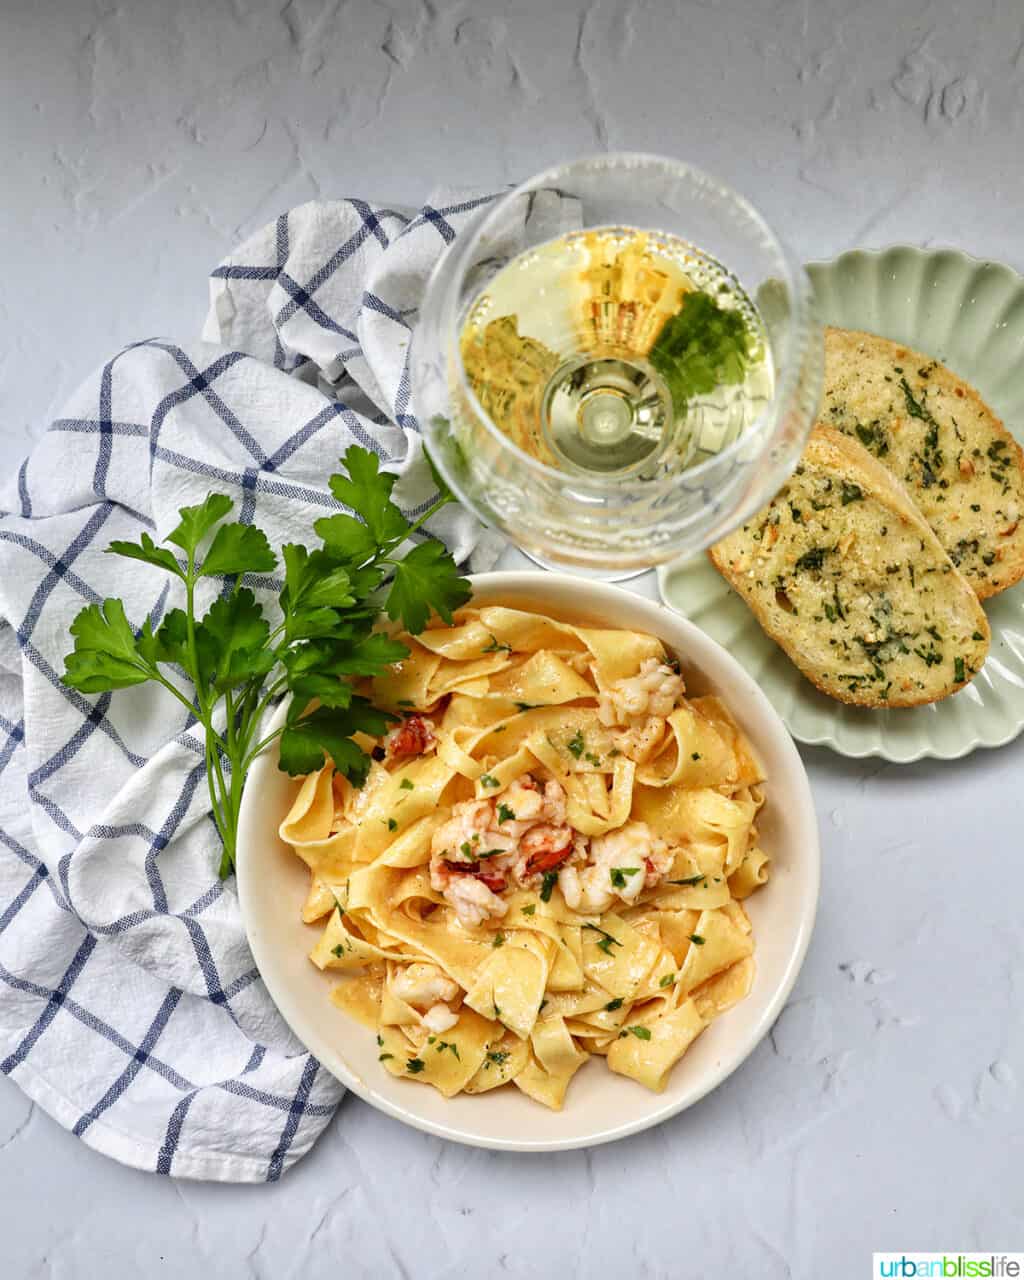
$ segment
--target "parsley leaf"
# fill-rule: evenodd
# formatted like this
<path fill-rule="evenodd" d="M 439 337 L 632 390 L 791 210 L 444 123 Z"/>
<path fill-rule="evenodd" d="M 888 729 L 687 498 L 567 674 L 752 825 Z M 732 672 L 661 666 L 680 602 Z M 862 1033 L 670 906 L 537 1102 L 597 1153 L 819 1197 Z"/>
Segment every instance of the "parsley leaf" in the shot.
<path fill-rule="evenodd" d="M 558 879 L 558 873 L 555 871 L 549 871 L 544 873 L 542 883 L 542 887 L 539 896 L 541 901 L 546 903 L 550 901 L 553 889 Z"/>
<path fill-rule="evenodd" d="M 234 503 L 226 494 L 210 493 L 201 504 L 184 507 L 179 510 L 180 524 L 168 534 L 166 540 L 180 547 L 189 555 L 194 555 L 206 535 L 233 509 Z"/>
<path fill-rule="evenodd" d="M 407 1070 L 413 1074 L 418 1074 L 424 1070 L 425 1064 L 421 1059 L 417 1057 L 407 1059 Z"/>
<path fill-rule="evenodd" d="M 231 688 L 248 680 L 266 662 L 266 646 L 270 631 L 269 623 L 264 619 L 262 609 L 251 590 L 243 588 L 226 597 L 216 600 L 198 625 L 201 634 L 200 651 L 201 660 L 200 677 L 222 690 Z M 268 668 L 264 665 L 261 674 L 265 675 Z"/>
<path fill-rule="evenodd" d="M 62 683 L 86 693 L 102 692 L 143 683 L 151 678 L 151 669 L 139 653 L 135 636 L 127 619 L 122 601 L 110 598 L 101 605 L 91 604 L 78 614 L 71 626 L 71 633 L 75 638 L 75 650 L 67 658 Z"/>
<path fill-rule="evenodd" d="M 649 1029 L 640 1025 L 636 1025 L 625 1029 L 637 1038 L 646 1041 L 651 1040 L 651 1033 Z"/>
<path fill-rule="evenodd" d="M 409 524 L 399 508 L 393 502 L 391 496 L 397 477 L 393 474 L 380 472 L 380 458 L 371 451 L 350 445 L 343 459 L 347 475 L 333 475 L 329 481 L 331 492 L 336 499 L 362 517 L 367 529 L 378 545 L 403 538 L 409 529 Z"/>
<path fill-rule="evenodd" d="M 229 575 L 244 573 L 269 573 L 277 567 L 277 558 L 271 548 L 264 532 L 252 526 L 237 522 L 220 525 L 202 563 L 201 570 L 202 576 Z"/>
<path fill-rule="evenodd" d="M 139 544 L 120 540 L 112 541 L 107 549 L 108 552 L 147 563 L 162 568 L 183 579 L 185 575 L 173 553 L 166 548 L 157 547 L 148 533 L 143 531 Z"/>
<path fill-rule="evenodd" d="M 401 561 L 396 564 L 394 578 L 386 603 L 387 616 L 394 620 L 400 618 L 407 629 L 414 633 L 422 631 L 433 609 L 446 623 L 452 623 L 452 611 L 464 604 L 472 596 L 468 579 L 461 577 L 450 555 L 440 542 L 432 540 L 418 545 Z"/>
<path fill-rule="evenodd" d="M 350 707 L 341 710 L 321 706 L 308 715 L 287 726 L 280 736 L 280 767 L 292 776 L 314 772 L 324 766 L 325 754 L 330 756 L 337 770 L 357 786 L 361 786 L 369 772 L 370 758 L 352 739 L 352 734 L 362 732 L 374 737 L 380 736 L 391 716 L 375 709 L 363 698 L 353 698 Z"/>

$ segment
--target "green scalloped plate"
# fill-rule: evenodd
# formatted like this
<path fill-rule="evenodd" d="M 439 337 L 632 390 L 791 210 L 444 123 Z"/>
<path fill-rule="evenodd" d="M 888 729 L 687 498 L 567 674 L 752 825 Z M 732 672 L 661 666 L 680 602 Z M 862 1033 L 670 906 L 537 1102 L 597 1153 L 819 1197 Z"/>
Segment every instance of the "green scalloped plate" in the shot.
<path fill-rule="evenodd" d="M 980 747 L 998 747 L 1015 738 L 1024 728 L 1024 582 L 984 603 L 992 631 L 991 654 L 972 684 L 943 701 L 920 708 L 875 711 L 847 706 L 818 692 L 759 627 L 752 615 L 703 556 L 687 562 L 670 564 L 658 571 L 664 603 L 688 617 L 733 654 L 755 678 L 798 742 L 829 747 L 847 757 L 877 756 L 900 764 L 924 758 L 956 759 Z M 898 246 L 880 251 L 848 251 L 832 261 L 808 265 L 823 323 L 873 332 L 911 346 L 939 359 L 974 386 L 1017 438 L 1024 440 L 1024 278 L 1007 266 L 976 259 L 961 252 Z"/>

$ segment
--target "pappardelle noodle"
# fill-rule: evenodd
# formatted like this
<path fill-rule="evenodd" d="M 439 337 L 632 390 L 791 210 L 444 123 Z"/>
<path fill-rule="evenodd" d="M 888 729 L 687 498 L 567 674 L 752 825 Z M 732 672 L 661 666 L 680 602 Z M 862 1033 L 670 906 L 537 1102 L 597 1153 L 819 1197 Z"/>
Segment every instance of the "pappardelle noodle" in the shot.
<path fill-rule="evenodd" d="M 747 995 L 753 978 L 753 938 L 743 900 L 768 880 L 768 858 L 759 845 L 756 818 L 763 801 L 761 770 L 743 736 L 717 697 L 685 697 L 684 681 L 657 638 L 636 632 L 576 626 L 522 610 L 492 606 L 460 610 L 454 624 L 403 637 L 411 656 L 371 682 L 367 695 L 402 718 L 384 740 L 361 743 L 375 758 L 366 781 L 358 791 L 328 764 L 304 779 L 279 833 L 311 870 L 303 920 L 324 925 L 310 959 L 343 978 L 331 998 L 376 1033 L 381 1067 L 398 1078 L 433 1086 L 447 1097 L 513 1084 L 534 1100 L 558 1110 L 573 1075 L 591 1054 L 655 1092 L 665 1088 L 670 1070 L 709 1022 Z"/>

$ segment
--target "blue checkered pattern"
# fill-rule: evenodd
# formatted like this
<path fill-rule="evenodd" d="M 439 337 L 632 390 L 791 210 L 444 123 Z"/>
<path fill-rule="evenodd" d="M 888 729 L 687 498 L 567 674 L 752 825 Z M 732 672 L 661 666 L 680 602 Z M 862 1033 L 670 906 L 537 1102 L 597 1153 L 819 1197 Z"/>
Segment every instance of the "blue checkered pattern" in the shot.
<path fill-rule="evenodd" d="M 61 1123 L 102 1152 L 156 1173 L 227 1180 L 274 1180 L 309 1148 L 332 1114 L 342 1089 L 294 1039 L 271 1005 L 246 945 L 233 883 L 218 881 L 219 845 L 208 807 L 201 740 L 188 713 L 159 689 L 145 686 L 92 699 L 60 684 L 70 622 L 83 604 L 119 595 L 136 626 L 182 604 L 178 588 L 158 572 L 103 553 L 112 539 L 167 534 L 181 507 L 216 489 L 232 495 L 239 519 L 260 524 L 275 544 L 309 538 L 313 518 L 338 506 L 324 484 L 340 453 L 353 441 L 374 449 L 399 476 L 395 498 L 409 511 L 421 511 L 434 495 L 409 405 L 408 341 L 420 290 L 437 256 L 481 201 L 437 199 L 416 214 L 355 200 L 302 206 L 257 233 L 213 272 L 205 344 L 146 339 L 119 352 L 79 390 L 0 497 L 0 1068 Z M 447 511 L 434 530 L 465 561 L 478 530 L 466 513 Z M 281 583 L 262 576 L 250 584 L 269 601 Z"/>

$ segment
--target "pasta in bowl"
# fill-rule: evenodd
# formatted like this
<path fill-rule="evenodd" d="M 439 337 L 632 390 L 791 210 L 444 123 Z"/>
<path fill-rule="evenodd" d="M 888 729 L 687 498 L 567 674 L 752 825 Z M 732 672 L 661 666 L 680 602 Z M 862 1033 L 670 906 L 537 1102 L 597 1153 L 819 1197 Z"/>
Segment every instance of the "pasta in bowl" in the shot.
<path fill-rule="evenodd" d="M 280 842 L 274 842 L 274 880 L 290 886 L 270 911 L 264 882 L 256 889 L 249 812 L 243 812 L 239 886 L 256 962 L 293 1029 L 342 1080 L 385 1109 L 450 1137 L 500 1146 L 554 1147 L 618 1137 L 687 1105 L 736 1065 L 767 1028 L 793 980 L 809 935 L 817 889 L 817 843 L 806 780 L 792 745 L 755 687 L 722 651 L 680 619 L 619 589 L 552 575 L 497 574 L 476 579 L 474 599 L 449 628 L 439 625 L 406 642 L 411 655 L 365 691 L 398 721 L 385 738 L 363 744 L 375 757 L 365 784 L 357 790 L 328 764 L 299 783 L 275 779 Z M 766 936 L 750 896 L 778 897 L 768 872 L 777 865 L 788 885 L 766 920 L 784 932 Z M 306 969 L 300 998 L 281 966 L 283 933 Z M 297 930 L 280 928 L 285 909 L 302 918 Z M 258 858 L 267 866 L 266 832 L 261 821 Z M 733 1035 L 714 1036 L 735 1017 Z"/>

